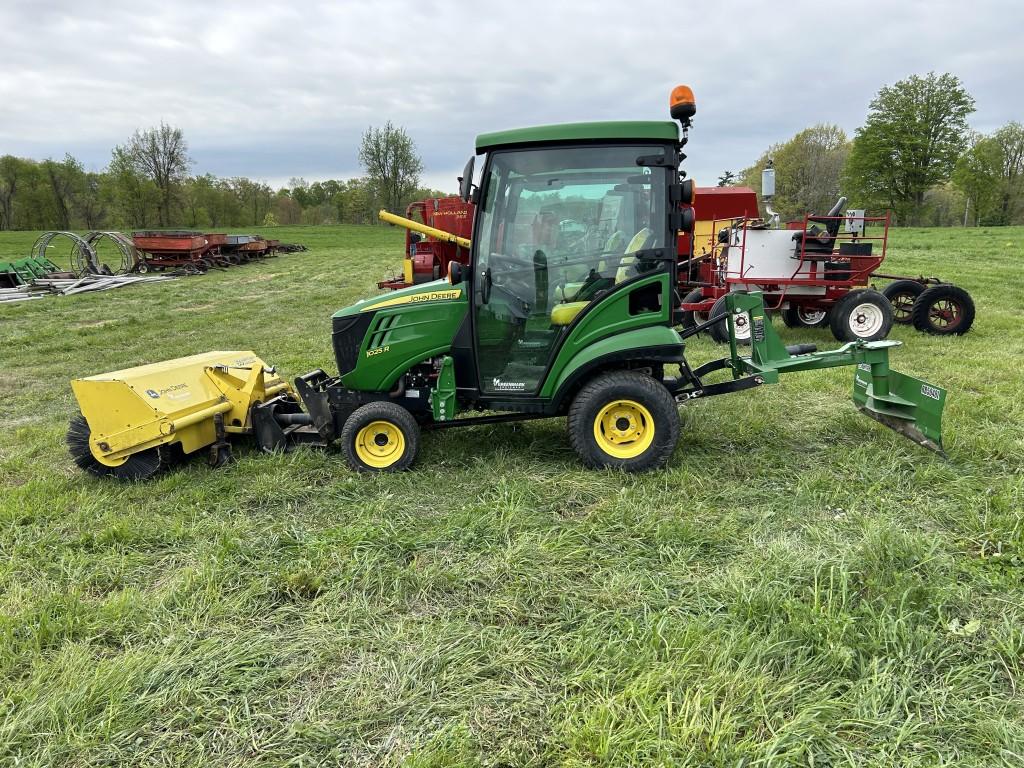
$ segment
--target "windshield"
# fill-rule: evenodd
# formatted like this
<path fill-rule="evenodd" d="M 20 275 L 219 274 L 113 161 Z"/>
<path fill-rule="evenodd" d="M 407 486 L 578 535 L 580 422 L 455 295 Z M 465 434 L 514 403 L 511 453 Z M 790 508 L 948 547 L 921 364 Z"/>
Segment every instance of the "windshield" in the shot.
<path fill-rule="evenodd" d="M 482 262 L 494 261 L 496 255 L 532 261 L 539 249 L 552 273 L 548 283 L 557 283 L 557 270 L 568 270 L 567 275 L 588 274 L 591 269 L 613 279 L 631 242 L 643 239 L 643 249 L 663 247 L 666 239 L 665 194 L 665 168 L 637 166 L 637 158 L 652 153 L 652 146 L 638 146 L 553 148 L 497 152 L 491 157 L 479 230 L 479 257 Z"/>

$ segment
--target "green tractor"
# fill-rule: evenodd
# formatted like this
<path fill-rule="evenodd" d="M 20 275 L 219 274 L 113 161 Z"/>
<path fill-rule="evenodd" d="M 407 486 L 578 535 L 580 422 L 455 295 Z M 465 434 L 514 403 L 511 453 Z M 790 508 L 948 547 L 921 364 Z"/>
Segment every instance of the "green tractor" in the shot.
<path fill-rule="evenodd" d="M 730 355 L 692 369 L 685 358 L 685 341 L 710 323 L 680 331 L 677 234 L 693 230 L 693 183 L 679 167 L 695 107 L 690 89 L 680 85 L 671 96 L 671 121 L 596 122 L 510 130 L 478 136 L 475 151 L 484 158 L 479 187 L 473 186 L 474 157 L 461 177 L 461 195 L 477 204 L 469 266 L 453 262 L 447 278 L 366 299 L 337 312 L 332 318 L 337 377 L 318 369 L 259 397 L 261 371 L 252 370 L 236 379 L 253 400 L 247 416 L 219 426 L 188 415 L 153 430 L 139 449 L 159 450 L 161 442 L 173 442 L 177 423 L 193 432 L 185 450 L 211 444 L 221 461 L 226 432 L 252 432 L 265 451 L 283 450 L 295 443 L 329 444 L 338 440 L 351 467 L 362 472 L 407 469 L 417 457 L 421 431 L 527 419 L 566 417 L 571 444 L 587 467 L 644 471 L 665 465 L 679 441 L 679 403 L 778 382 L 780 373 L 856 365 L 852 397 L 861 411 L 929 448 L 942 451 L 940 427 L 945 391 L 889 369 L 888 351 L 897 341 L 854 342 L 821 354 L 811 344 L 785 348 L 767 320 L 760 294 L 732 293 L 727 298 Z M 82 465 L 109 446 L 107 464 L 133 452 L 116 431 L 88 435 L 79 423 Z M 176 406 L 181 413 L 225 411 L 227 404 L 190 402 L 180 389 Z M 735 339 L 734 318 L 744 314 L 752 336 L 743 356 Z M 223 391 L 227 368 L 245 366 L 235 363 L 210 367 Z M 705 377 L 723 370 L 732 375 L 710 384 Z"/>
<path fill-rule="evenodd" d="M 550 417 L 567 417 L 570 442 L 586 466 L 641 471 L 665 465 L 679 441 L 679 403 L 776 382 L 780 373 L 856 364 L 854 400 L 864 412 L 930 448 L 941 450 L 940 423 L 945 391 L 888 370 L 888 349 L 898 342 L 854 342 L 832 352 L 817 353 L 811 345 L 785 348 L 766 320 L 759 294 L 731 294 L 729 328 L 736 313 L 748 313 L 754 332 L 749 355 L 740 356 L 734 339 L 729 357 L 692 369 L 685 359 L 685 339 L 704 327 L 679 331 L 676 234 L 693 229 L 693 182 L 679 169 L 695 105 L 688 87 L 673 91 L 671 121 L 583 123 L 502 131 L 477 137 L 476 154 L 485 156 L 479 189 L 472 185 L 475 158 L 471 158 L 461 178 L 461 196 L 478 204 L 469 267 L 453 262 L 448 278 L 361 301 L 333 315 L 333 341 L 339 376 L 317 371 L 295 380 L 298 399 L 288 394 L 255 407 L 254 426 L 263 447 L 274 450 L 297 438 L 326 443 L 338 439 L 351 467 L 368 472 L 405 469 L 416 459 L 421 430 Z M 732 379 L 707 385 L 704 377 L 727 368 Z"/>

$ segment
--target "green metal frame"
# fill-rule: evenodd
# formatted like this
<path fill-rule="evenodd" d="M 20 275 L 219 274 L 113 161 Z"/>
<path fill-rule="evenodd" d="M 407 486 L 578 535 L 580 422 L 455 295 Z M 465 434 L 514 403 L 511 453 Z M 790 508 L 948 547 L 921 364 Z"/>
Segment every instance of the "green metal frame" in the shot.
<path fill-rule="evenodd" d="M 944 454 L 941 435 L 941 417 L 946 397 L 946 390 L 890 369 L 889 350 L 902 344 L 898 341 L 853 341 L 831 351 L 791 354 L 772 327 L 765 315 L 762 292 L 746 293 L 731 293 L 727 295 L 727 320 L 730 337 L 730 363 L 735 379 L 748 375 L 760 375 L 765 383 L 778 383 L 779 374 L 855 365 L 853 396 L 854 404 L 866 415 L 906 436 L 921 445 Z M 748 313 L 751 325 L 751 349 L 749 357 L 740 355 L 735 335 L 734 318 L 739 313 Z"/>

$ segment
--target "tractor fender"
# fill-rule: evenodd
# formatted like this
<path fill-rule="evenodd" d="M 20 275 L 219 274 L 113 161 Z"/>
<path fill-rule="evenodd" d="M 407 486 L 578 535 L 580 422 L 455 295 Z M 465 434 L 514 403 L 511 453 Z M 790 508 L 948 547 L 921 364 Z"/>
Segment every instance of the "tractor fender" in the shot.
<path fill-rule="evenodd" d="M 683 363 L 685 345 L 678 332 L 666 325 L 632 330 L 604 338 L 586 347 L 571 358 L 556 375 L 550 377 L 541 392 L 541 396 L 551 397 L 554 409 L 560 409 L 564 400 L 579 388 L 583 382 L 602 370 L 622 367 L 622 363 Z"/>

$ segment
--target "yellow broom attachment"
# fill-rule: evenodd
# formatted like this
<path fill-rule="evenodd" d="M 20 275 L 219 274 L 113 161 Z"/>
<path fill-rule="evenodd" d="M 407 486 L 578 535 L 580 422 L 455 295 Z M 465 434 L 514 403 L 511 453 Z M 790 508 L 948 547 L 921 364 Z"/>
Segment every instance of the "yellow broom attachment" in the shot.
<path fill-rule="evenodd" d="M 81 412 L 72 420 L 67 437 L 68 447 L 77 465 L 92 474 L 130 480 L 151 477 L 178 455 L 211 448 L 211 463 L 221 464 L 231 459 L 225 436 L 251 432 L 251 406 L 290 390 L 289 385 L 252 351 L 216 351 L 73 380 L 71 384 Z"/>

